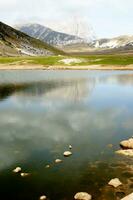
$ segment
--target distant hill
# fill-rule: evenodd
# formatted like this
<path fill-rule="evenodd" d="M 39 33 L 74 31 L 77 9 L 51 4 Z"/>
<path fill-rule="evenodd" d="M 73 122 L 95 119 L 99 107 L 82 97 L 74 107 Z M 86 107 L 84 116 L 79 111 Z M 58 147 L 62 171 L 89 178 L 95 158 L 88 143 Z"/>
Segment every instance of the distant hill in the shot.
<path fill-rule="evenodd" d="M 91 47 L 99 48 L 103 49 L 107 49 L 122 48 L 132 48 L 133 50 L 133 36 L 120 36 L 118 37 L 117 37 L 109 39 L 103 39 L 95 40 L 91 43 L 90 44 Z"/>
<path fill-rule="evenodd" d="M 62 46 L 70 44 L 81 43 L 85 42 L 84 41 L 84 39 L 74 35 L 70 35 L 68 34 L 55 31 L 47 27 L 43 26 L 39 24 L 27 24 L 25 25 L 21 25 L 14 27 L 17 29 L 35 38 L 45 42 L 51 45 L 58 46 Z"/>
<path fill-rule="evenodd" d="M 0 55 L 3 56 L 16 56 L 21 55 L 40 56 L 55 55 L 60 54 L 64 54 L 64 52 L 48 44 L 37 39 L 31 37 L 1 22 L 0 23 Z"/>
<path fill-rule="evenodd" d="M 93 40 L 92 42 L 88 43 L 77 44 L 73 45 L 71 44 L 64 47 L 63 48 L 64 51 L 74 53 L 89 53 L 93 54 L 98 53 L 102 54 L 109 53 L 118 53 L 116 52 L 125 53 L 133 53 L 133 36 L 121 36 L 117 37 L 109 39 L 101 39 Z"/>

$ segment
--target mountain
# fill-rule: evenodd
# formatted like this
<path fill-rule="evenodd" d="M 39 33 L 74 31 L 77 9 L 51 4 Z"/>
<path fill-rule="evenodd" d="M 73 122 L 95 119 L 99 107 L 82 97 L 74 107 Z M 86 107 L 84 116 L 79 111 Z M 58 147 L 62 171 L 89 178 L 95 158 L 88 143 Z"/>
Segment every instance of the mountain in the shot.
<path fill-rule="evenodd" d="M 103 49 L 117 49 L 115 48 L 119 49 L 117 48 L 133 49 L 133 36 L 118 36 L 120 37 L 116 37 L 111 39 L 103 39 L 95 40 L 92 42 L 91 42 L 89 46 L 94 48 Z"/>
<path fill-rule="evenodd" d="M 120 36 L 118 37 L 117 37 L 109 39 L 101 39 L 93 40 L 93 41 L 89 43 L 75 44 L 66 45 L 66 46 L 62 48 L 65 52 L 83 54 L 102 54 L 119 53 L 133 53 L 133 36 Z"/>
<path fill-rule="evenodd" d="M 48 44 L 36 39 L 29 36 L 24 33 L 21 32 L 1 22 L 0 23 L 0 55 L 3 56 L 14 56 L 19 55 L 42 56 L 58 54 L 64 54 L 63 51 L 59 50 L 56 48 L 49 45 Z"/>
<path fill-rule="evenodd" d="M 16 30 L 17 29 L 35 38 L 45 42 L 51 45 L 58 46 L 62 46 L 70 44 L 81 43 L 85 42 L 83 41 L 85 40 L 77 36 L 64 33 L 55 31 L 47 27 L 43 26 L 39 24 L 25 24 L 27 25 L 22 25 L 16 26 Z"/>
<path fill-rule="evenodd" d="M 72 35 L 74 35 L 78 37 L 83 38 L 83 39 L 85 43 L 89 43 L 94 40 L 96 40 L 96 35 L 94 30 L 93 29 L 92 25 L 89 22 L 87 17 L 87 19 L 83 17 L 79 16 L 75 16 L 65 20 L 58 22 L 60 21 L 54 22 L 52 23 L 51 26 L 54 30 L 58 31 Z"/>

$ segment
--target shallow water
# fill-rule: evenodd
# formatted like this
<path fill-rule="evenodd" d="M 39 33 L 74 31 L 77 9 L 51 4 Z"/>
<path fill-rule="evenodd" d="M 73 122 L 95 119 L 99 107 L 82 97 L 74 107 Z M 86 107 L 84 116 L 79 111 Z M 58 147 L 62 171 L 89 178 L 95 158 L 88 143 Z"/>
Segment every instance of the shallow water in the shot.
<path fill-rule="evenodd" d="M 131 137 L 133 134 L 133 71 L 1 71 L 0 74 L 0 200 L 35 200 L 44 194 L 51 200 L 72 200 L 76 192 L 85 191 L 93 195 L 93 199 L 100 200 L 116 200 L 133 191 L 133 159 L 120 156 L 115 154 L 115 150 L 119 149 L 119 142 L 124 139 Z M 117 177 L 123 182 L 123 186 L 117 189 L 110 188 L 107 184 L 110 179 Z M 23 171 L 30 173 L 30 176 L 22 178 L 19 174 L 11 173 L 16 166 L 22 167 Z M 73 156 L 66 158 L 63 157 L 63 152 L 69 149 L 69 145 L 73 146 Z M 62 163 L 56 165 L 53 161 L 58 158 L 63 159 Z M 50 168 L 44 168 L 49 164 Z M 109 144 L 113 145 L 112 149 Z"/>

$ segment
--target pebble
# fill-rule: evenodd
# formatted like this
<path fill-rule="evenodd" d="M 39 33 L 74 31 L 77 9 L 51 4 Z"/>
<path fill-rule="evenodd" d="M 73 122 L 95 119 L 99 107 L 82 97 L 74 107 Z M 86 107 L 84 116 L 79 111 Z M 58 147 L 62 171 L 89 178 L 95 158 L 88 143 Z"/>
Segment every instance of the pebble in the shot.
<path fill-rule="evenodd" d="M 72 149 L 72 145 L 69 145 L 69 149 Z"/>
<path fill-rule="evenodd" d="M 59 164 L 58 163 L 64 162 L 60 159 L 56 159 L 55 162 L 55 163 Z"/>
<path fill-rule="evenodd" d="M 78 193 L 74 196 L 74 198 L 76 200 L 91 200 L 92 198 L 93 197 L 89 194 L 85 192 L 80 192 Z"/>
<path fill-rule="evenodd" d="M 72 155 L 72 152 L 69 151 L 65 151 L 63 155 L 67 157 Z"/>
<path fill-rule="evenodd" d="M 28 173 L 21 173 L 21 175 L 20 173 L 21 177 L 25 177 L 31 175 Z"/>
<path fill-rule="evenodd" d="M 40 196 L 39 200 L 46 200 L 48 198 L 44 195 L 42 196 Z"/>
<path fill-rule="evenodd" d="M 50 165 L 46 165 L 45 168 L 50 168 Z"/>
<path fill-rule="evenodd" d="M 111 181 L 107 184 L 116 188 L 121 185 L 122 185 L 122 184 L 118 178 L 115 178 L 111 180 L 109 180 Z"/>
<path fill-rule="evenodd" d="M 18 173 L 22 171 L 21 167 L 16 167 L 13 171 L 14 173 Z"/>

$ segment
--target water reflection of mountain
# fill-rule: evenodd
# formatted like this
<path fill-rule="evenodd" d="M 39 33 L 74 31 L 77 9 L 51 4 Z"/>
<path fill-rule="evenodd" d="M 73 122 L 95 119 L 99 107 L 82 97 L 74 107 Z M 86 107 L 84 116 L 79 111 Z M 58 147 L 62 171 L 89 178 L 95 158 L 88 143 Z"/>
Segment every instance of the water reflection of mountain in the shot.
<path fill-rule="evenodd" d="M 74 100 L 79 100 L 85 98 L 92 91 L 95 86 L 95 80 L 94 78 L 84 79 L 86 78 L 77 79 L 79 78 L 75 78 L 73 79 L 55 80 L 51 80 L 36 82 L 13 84 L 14 83 L 8 84 L 4 84 L 0 85 L 0 100 L 2 100 L 7 98 L 10 96 L 14 95 L 18 97 L 20 96 L 21 98 L 24 97 L 29 99 L 32 98 L 36 97 L 40 97 L 44 96 L 48 98 L 54 98 Z"/>
<path fill-rule="evenodd" d="M 107 81 L 113 83 L 118 83 L 122 86 L 127 85 L 132 86 L 133 84 L 133 74 L 129 73 L 130 74 L 124 74 L 114 75 L 110 77 L 110 76 L 103 80 L 105 81 L 103 82 Z"/>
<path fill-rule="evenodd" d="M 133 84 L 133 74 L 128 74 L 126 75 L 122 75 L 116 76 L 117 82 L 121 84 L 122 85 L 128 85 L 132 86 Z"/>

